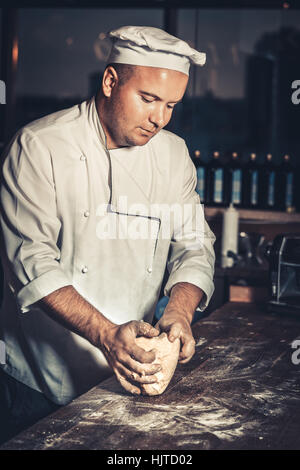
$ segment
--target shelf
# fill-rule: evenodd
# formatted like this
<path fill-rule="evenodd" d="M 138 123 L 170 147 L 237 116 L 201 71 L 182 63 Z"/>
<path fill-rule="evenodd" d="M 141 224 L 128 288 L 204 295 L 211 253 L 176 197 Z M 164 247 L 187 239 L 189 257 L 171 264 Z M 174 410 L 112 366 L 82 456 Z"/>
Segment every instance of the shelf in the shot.
<path fill-rule="evenodd" d="M 237 209 L 239 213 L 239 218 L 244 222 L 254 223 L 275 224 L 288 224 L 286 223 L 300 224 L 300 213 L 293 213 L 274 211 L 269 211 L 250 209 Z M 226 208 L 212 207 L 206 206 L 208 207 L 204 207 L 205 216 L 208 221 L 215 220 L 221 218 Z"/>
<path fill-rule="evenodd" d="M 282 263 L 281 261 L 281 265 L 292 267 L 300 268 L 300 263 L 283 262 Z"/>

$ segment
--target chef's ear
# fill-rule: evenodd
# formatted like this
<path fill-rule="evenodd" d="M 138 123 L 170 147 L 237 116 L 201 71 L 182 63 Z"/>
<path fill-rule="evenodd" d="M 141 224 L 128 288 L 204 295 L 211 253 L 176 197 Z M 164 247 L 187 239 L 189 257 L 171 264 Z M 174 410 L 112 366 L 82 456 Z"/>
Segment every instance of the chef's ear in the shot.
<path fill-rule="evenodd" d="M 104 96 L 109 97 L 111 96 L 112 90 L 117 83 L 118 81 L 118 76 L 116 71 L 113 66 L 108 66 L 105 70 L 103 76 L 102 83 L 102 87 Z"/>

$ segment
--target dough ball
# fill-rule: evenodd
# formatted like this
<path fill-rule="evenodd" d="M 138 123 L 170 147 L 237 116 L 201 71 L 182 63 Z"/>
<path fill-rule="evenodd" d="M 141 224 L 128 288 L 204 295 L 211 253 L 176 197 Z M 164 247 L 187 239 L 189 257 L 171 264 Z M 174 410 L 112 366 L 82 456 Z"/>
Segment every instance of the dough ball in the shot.
<path fill-rule="evenodd" d="M 180 349 L 180 341 L 178 337 L 173 343 L 169 341 L 166 333 L 162 333 L 157 337 L 152 338 L 142 337 L 138 337 L 136 340 L 137 345 L 147 351 L 154 349 L 157 351 L 157 358 L 156 363 L 160 363 L 162 367 L 161 371 L 155 374 L 158 379 L 158 383 L 148 384 L 139 384 L 143 395 L 157 395 L 162 394 L 167 387 L 173 376 L 177 365 Z"/>

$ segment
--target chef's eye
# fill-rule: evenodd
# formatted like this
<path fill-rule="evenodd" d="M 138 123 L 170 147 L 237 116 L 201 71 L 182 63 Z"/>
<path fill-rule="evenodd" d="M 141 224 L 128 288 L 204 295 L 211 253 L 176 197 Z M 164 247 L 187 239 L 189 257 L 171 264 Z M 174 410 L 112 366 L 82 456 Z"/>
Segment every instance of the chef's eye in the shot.
<path fill-rule="evenodd" d="M 143 96 L 141 96 L 142 100 L 147 103 L 151 103 L 155 100 L 150 100 L 146 98 Z"/>

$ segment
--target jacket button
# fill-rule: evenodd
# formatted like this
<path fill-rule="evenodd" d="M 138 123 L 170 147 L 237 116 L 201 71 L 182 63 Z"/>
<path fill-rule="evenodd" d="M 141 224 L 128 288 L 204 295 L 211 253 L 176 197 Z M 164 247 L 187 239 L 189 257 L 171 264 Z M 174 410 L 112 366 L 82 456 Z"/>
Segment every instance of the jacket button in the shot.
<path fill-rule="evenodd" d="M 150 267 L 148 267 L 147 270 L 148 273 L 152 273 L 152 268 Z"/>
<path fill-rule="evenodd" d="M 84 212 L 84 217 L 89 217 L 90 213 L 88 210 Z"/>
<path fill-rule="evenodd" d="M 81 155 L 80 157 L 80 161 L 81 159 L 82 161 L 86 160 L 86 156 L 85 155 Z"/>
<path fill-rule="evenodd" d="M 88 272 L 88 268 L 85 266 L 84 266 L 81 271 L 83 272 L 81 273 L 87 273 Z"/>

